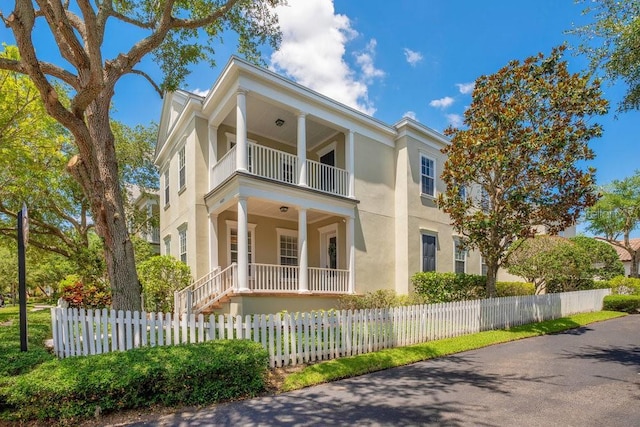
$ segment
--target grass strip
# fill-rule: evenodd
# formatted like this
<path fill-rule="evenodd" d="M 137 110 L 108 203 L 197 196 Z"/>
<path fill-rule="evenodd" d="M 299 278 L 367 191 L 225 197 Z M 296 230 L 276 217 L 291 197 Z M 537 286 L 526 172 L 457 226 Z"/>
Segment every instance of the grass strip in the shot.
<path fill-rule="evenodd" d="M 563 318 L 519 326 L 504 330 L 487 331 L 453 338 L 444 339 L 403 347 L 387 349 L 372 353 L 331 360 L 308 366 L 298 372 L 288 375 L 280 388 L 281 392 L 289 391 L 323 383 L 356 376 L 461 352 L 521 339 L 554 333 L 577 328 L 592 323 L 625 316 L 625 313 L 606 311 L 583 313 Z"/>

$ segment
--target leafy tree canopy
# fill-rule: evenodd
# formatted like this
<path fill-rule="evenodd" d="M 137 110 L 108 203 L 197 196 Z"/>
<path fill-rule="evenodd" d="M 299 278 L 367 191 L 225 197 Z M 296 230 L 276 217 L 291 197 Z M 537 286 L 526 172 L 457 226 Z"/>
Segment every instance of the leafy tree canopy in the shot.
<path fill-rule="evenodd" d="M 631 277 L 639 277 L 637 264 L 640 259 L 640 250 L 632 245 L 630 241 L 631 233 L 640 226 L 640 169 L 633 175 L 621 180 L 616 180 L 601 189 L 601 197 L 596 204 L 587 211 L 586 218 L 588 225 L 588 230 L 602 237 L 611 244 L 627 251 L 632 259 L 630 273 Z"/>
<path fill-rule="evenodd" d="M 582 169 L 581 163 L 595 157 L 587 142 L 602 134 L 601 126 L 589 119 L 607 112 L 608 102 L 602 98 L 599 81 L 590 81 L 588 74 L 570 74 L 562 57 L 566 47 L 557 47 L 547 56 L 540 54 L 521 61 L 514 60 L 493 75 L 479 77 L 475 84 L 472 103 L 465 113 L 465 129 L 448 128 L 444 133 L 451 137 L 451 144 L 442 150 L 447 156 L 442 177 L 448 189 L 438 197 L 438 206 L 449 214 L 455 230 L 463 236 L 466 247 L 479 249 L 487 265 L 487 294 L 495 297 L 495 279 L 498 269 L 506 260 L 507 250 L 516 240 L 533 236 L 541 225 L 548 233 L 553 234 L 573 224 L 584 209 L 596 201 L 593 193 L 594 169 Z"/>
<path fill-rule="evenodd" d="M 96 230 L 104 245 L 104 256 L 112 290 L 114 309 L 140 310 L 140 287 L 135 266 L 133 246 L 129 234 L 119 179 L 114 133 L 110 121 L 111 103 L 117 83 L 123 75 L 133 74 L 144 77 L 159 91 L 176 89 L 187 73 L 190 65 L 205 59 L 212 60 L 215 47 L 227 30 L 237 34 L 238 52 L 251 60 L 260 59 L 260 47 L 265 44 L 277 45 L 280 35 L 274 8 L 281 0 L 198 0 L 190 1 L 122 0 L 97 2 L 58 0 L 29 1 L 19 0 L 13 2 L 14 10 L 9 11 L 7 5 L 0 6 L 0 19 L 12 31 L 20 54 L 19 58 L 0 58 L 0 69 L 26 74 L 34 83 L 48 113 L 71 133 L 78 152 L 69 162 L 67 167 L 79 184 L 89 203 Z M 104 47 L 108 29 L 132 36 L 131 43 L 114 54 Z M 159 83 L 151 79 L 149 72 L 138 66 L 147 55 L 152 55 L 163 74 Z M 65 103 L 55 83 L 60 81 L 72 88 L 69 101 Z M 50 44 L 36 50 L 33 42 L 36 31 L 40 40 L 52 40 Z M 50 55 L 60 54 L 56 60 L 44 60 L 40 53 L 45 51 Z"/>
<path fill-rule="evenodd" d="M 627 93 L 619 106 L 619 111 L 626 111 L 634 109 L 640 109 L 640 0 L 598 0 L 589 2 L 582 13 L 593 17 L 593 22 L 583 26 L 574 28 L 568 32 L 581 36 L 582 42 L 577 48 L 578 53 L 587 55 L 590 60 L 592 70 L 600 69 L 608 79 L 624 81 L 628 87 Z"/>

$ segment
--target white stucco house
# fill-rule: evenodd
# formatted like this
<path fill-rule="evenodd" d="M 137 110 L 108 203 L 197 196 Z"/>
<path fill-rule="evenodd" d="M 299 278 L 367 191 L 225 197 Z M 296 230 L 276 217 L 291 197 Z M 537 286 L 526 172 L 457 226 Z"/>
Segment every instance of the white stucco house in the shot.
<path fill-rule="evenodd" d="M 232 56 L 206 97 L 180 90 L 166 95 L 162 110 L 155 160 L 160 172 L 160 229 L 161 253 L 173 255 L 189 265 L 196 283 L 176 301 L 180 309 L 202 310 L 212 306 L 229 313 L 243 314 L 332 308 L 340 295 L 390 289 L 402 295 L 411 291 L 410 276 L 419 271 L 483 273 L 480 254 L 461 250 L 447 215 L 436 207 L 435 197 L 446 189 L 439 177 L 446 157 L 439 151 L 449 142 L 443 135 L 405 116 L 394 124 L 384 123 L 272 72 Z"/>

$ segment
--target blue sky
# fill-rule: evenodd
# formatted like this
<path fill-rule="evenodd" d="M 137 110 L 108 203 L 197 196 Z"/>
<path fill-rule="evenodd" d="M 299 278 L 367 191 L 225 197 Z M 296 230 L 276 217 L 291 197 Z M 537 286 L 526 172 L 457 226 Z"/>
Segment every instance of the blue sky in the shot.
<path fill-rule="evenodd" d="M 440 132 L 450 124 L 459 123 L 465 108 L 471 102 L 470 85 L 479 75 L 493 73 L 513 59 L 522 59 L 540 52 L 549 53 L 551 48 L 565 42 L 576 44 L 578 40 L 564 32 L 591 19 L 582 15 L 584 5 L 570 0 L 491 0 L 482 2 L 473 0 L 407 1 L 289 0 L 289 5 L 280 9 L 283 42 L 279 52 L 265 51 L 265 59 L 272 69 L 318 91 L 364 111 L 391 125 L 407 115 Z M 604 136 L 591 142 L 598 158 L 592 163 L 597 169 L 597 183 L 602 184 L 631 175 L 639 167 L 640 152 L 638 136 L 640 112 L 632 112 L 616 115 L 615 108 L 625 89 L 623 85 L 604 84 L 605 97 L 611 101 L 611 113 L 596 119 L 604 126 Z M 161 99 L 143 78 L 128 75 L 116 87 L 114 118 L 131 125 L 159 120 Z M 196 66 L 184 85 L 185 89 L 200 92 L 208 90 L 234 50 L 234 44 L 228 38 L 223 45 L 216 47 L 218 67 Z M 107 37 L 110 50 L 134 42 L 131 33 L 113 30 Z M 566 58 L 575 72 L 586 69 L 586 60 L 568 53 Z M 0 31 L 0 41 L 13 43 L 10 32 L 3 27 Z M 51 51 L 46 39 L 38 38 L 38 50 Z M 149 59 L 142 67 L 153 75 L 158 75 Z"/>

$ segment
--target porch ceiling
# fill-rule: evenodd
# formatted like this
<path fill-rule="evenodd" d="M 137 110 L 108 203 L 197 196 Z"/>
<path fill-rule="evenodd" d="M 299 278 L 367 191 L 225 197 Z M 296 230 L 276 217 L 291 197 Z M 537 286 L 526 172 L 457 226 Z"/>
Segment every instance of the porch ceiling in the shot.
<path fill-rule="evenodd" d="M 288 221 L 297 222 L 298 220 L 298 212 L 294 206 L 287 206 L 288 210 L 285 212 L 281 212 L 280 209 L 283 205 L 266 200 L 262 200 L 253 198 L 249 198 L 247 201 L 249 215 L 255 215 L 279 219 Z M 307 212 L 307 223 L 313 223 L 330 217 L 330 215 L 324 212 L 309 210 Z M 237 212 L 237 204 L 234 204 L 227 210 L 233 212 Z"/>
<path fill-rule="evenodd" d="M 248 96 L 246 109 L 248 126 L 248 131 L 295 147 L 297 141 L 297 115 L 293 112 L 269 103 L 262 99 Z M 339 131 L 313 120 L 309 115 L 306 120 L 306 127 L 307 149 L 311 149 L 334 135 Z M 224 120 L 222 124 L 235 128 L 236 124 L 236 111 L 234 107 L 229 114 Z M 274 123 L 279 119 L 285 120 L 283 126 L 278 126 Z"/>

